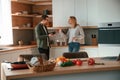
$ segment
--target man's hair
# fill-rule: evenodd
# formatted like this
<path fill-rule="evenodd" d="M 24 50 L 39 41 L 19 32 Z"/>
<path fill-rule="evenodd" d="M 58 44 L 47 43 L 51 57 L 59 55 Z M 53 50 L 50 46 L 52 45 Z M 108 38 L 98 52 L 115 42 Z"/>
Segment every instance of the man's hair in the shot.
<path fill-rule="evenodd" d="M 44 20 L 49 17 L 46 15 L 42 15 L 42 20 Z"/>

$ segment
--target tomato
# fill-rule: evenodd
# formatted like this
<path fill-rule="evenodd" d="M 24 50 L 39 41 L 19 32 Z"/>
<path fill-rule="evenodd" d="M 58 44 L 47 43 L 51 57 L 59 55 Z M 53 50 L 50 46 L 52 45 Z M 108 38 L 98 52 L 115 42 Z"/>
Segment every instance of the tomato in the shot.
<path fill-rule="evenodd" d="M 88 63 L 88 65 L 94 65 L 95 64 L 95 60 L 93 58 L 89 58 Z"/>
<path fill-rule="evenodd" d="M 72 60 L 73 64 L 76 64 L 76 61 L 78 60 Z"/>
<path fill-rule="evenodd" d="M 81 60 L 77 60 L 76 63 L 76 65 L 81 66 L 82 65 L 82 61 Z"/>

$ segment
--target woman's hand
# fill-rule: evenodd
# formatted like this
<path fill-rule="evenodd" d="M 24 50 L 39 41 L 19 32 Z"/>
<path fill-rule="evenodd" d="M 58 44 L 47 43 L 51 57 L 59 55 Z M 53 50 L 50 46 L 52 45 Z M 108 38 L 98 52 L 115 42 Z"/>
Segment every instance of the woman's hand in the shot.
<path fill-rule="evenodd" d="M 78 39 L 75 37 L 73 37 L 72 40 L 74 42 Z"/>

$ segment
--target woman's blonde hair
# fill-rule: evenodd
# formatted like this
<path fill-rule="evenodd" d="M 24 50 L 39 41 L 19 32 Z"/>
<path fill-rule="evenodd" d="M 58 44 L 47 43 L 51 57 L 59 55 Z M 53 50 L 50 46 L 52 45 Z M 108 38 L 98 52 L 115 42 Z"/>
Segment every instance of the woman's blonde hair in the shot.
<path fill-rule="evenodd" d="M 77 24 L 77 20 L 75 16 L 70 16 L 69 18 L 75 22 L 75 27 Z"/>

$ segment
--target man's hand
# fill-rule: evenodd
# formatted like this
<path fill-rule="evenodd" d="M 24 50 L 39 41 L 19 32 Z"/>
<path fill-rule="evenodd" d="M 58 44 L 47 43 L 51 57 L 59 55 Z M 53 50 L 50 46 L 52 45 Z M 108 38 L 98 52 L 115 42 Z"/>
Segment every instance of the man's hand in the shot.
<path fill-rule="evenodd" d="M 51 37 L 55 36 L 52 34 L 47 35 L 50 37 Z"/>

